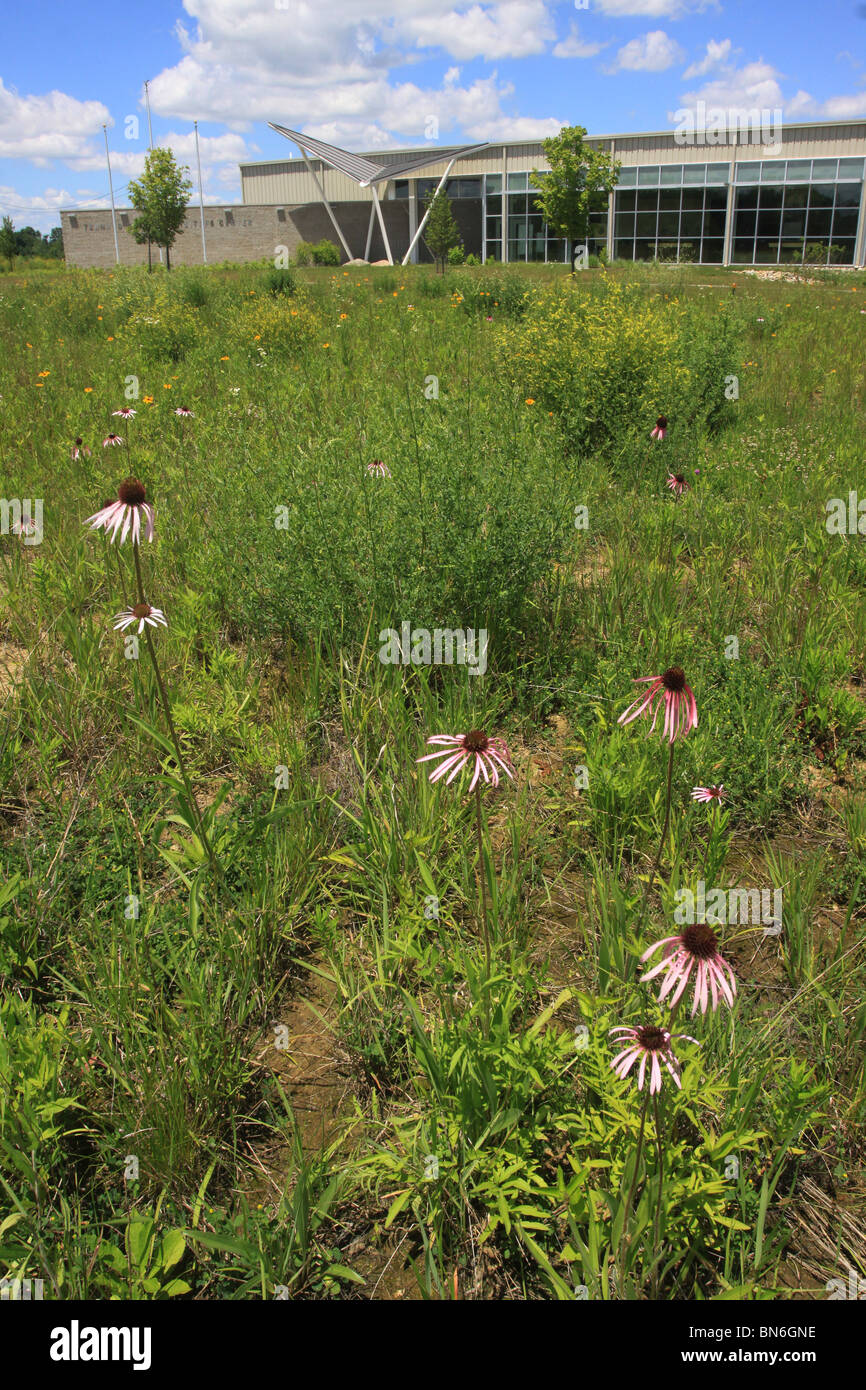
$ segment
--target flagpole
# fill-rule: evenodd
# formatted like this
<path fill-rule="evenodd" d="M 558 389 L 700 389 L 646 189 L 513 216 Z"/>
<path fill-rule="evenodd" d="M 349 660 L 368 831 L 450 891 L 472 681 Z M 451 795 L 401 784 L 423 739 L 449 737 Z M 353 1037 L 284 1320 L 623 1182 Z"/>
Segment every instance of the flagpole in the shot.
<path fill-rule="evenodd" d="M 111 171 L 109 148 L 107 136 L 107 126 L 103 124 L 108 172 L 110 197 L 112 214 L 112 221 L 116 259 L 116 264 L 120 262 L 117 231 L 116 214 Z"/>
<path fill-rule="evenodd" d="M 200 209 L 201 229 L 203 264 L 207 264 L 203 193 L 198 131 L 198 122 L 194 120 L 195 139 L 198 173 L 198 177 L 200 200 Z"/>

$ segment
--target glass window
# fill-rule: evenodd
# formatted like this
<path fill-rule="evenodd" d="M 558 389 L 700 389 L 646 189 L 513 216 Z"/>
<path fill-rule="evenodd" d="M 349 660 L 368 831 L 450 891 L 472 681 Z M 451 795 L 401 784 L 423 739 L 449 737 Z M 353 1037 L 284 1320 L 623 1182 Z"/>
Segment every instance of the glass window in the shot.
<path fill-rule="evenodd" d="M 658 199 L 658 206 L 660 211 L 667 212 L 679 211 L 681 194 L 679 189 L 663 189 L 659 192 Z"/>
<path fill-rule="evenodd" d="M 660 168 L 660 181 L 663 186 L 678 185 L 682 182 L 682 165 L 662 165 Z"/>
<path fill-rule="evenodd" d="M 707 165 L 707 172 L 706 176 L 708 184 L 727 184 L 729 179 L 730 167 L 728 163 L 712 163 Z"/>
<path fill-rule="evenodd" d="M 486 248 L 486 257 L 488 260 L 495 257 L 496 260 L 501 260 L 501 242 L 488 240 Z"/>
<path fill-rule="evenodd" d="M 650 237 L 655 237 L 656 229 L 656 212 L 654 212 L 636 214 L 636 236 L 645 238 Z"/>
<path fill-rule="evenodd" d="M 513 215 L 520 214 L 524 214 L 527 210 L 527 194 L 508 194 L 508 212 Z"/>
<path fill-rule="evenodd" d="M 705 200 L 705 206 L 711 210 L 726 212 L 728 200 L 728 188 L 711 187 L 706 189 Z"/>
<path fill-rule="evenodd" d="M 502 229 L 502 217 L 488 217 L 486 230 L 488 239 L 501 239 Z"/>
<path fill-rule="evenodd" d="M 785 174 L 785 161 L 764 161 L 761 166 L 761 180 L 762 184 L 771 183 L 780 183 L 784 182 Z"/>
<path fill-rule="evenodd" d="M 502 174 L 486 174 L 486 189 L 488 196 L 493 193 L 501 193 L 502 189 Z"/>
<path fill-rule="evenodd" d="M 806 159 L 802 160 L 787 160 L 786 181 L 789 183 L 795 183 L 809 180 L 811 176 L 811 160 Z"/>
<path fill-rule="evenodd" d="M 618 213 L 615 216 L 615 233 L 616 237 L 633 237 L 635 218 L 632 212 Z"/>
<path fill-rule="evenodd" d="M 682 192 L 682 207 L 684 211 L 698 211 L 703 209 L 704 197 L 704 193 L 702 189 L 684 189 Z"/>
<path fill-rule="evenodd" d="M 659 166 L 638 167 L 638 177 L 637 181 L 639 187 L 649 187 L 658 186 L 659 180 Z"/>
<path fill-rule="evenodd" d="M 784 204 L 786 208 L 805 208 L 808 203 L 809 188 L 807 184 L 802 184 L 795 186 L 786 186 L 784 197 Z"/>
<path fill-rule="evenodd" d="M 810 206 L 813 208 L 830 208 L 833 206 L 835 197 L 835 187 L 831 184 L 812 184 L 810 187 Z"/>
<path fill-rule="evenodd" d="M 735 220 L 735 234 L 737 238 L 753 238 L 755 231 L 757 214 L 752 211 L 738 211 Z"/>
<path fill-rule="evenodd" d="M 566 248 L 565 241 L 560 239 L 547 239 L 547 262 L 563 262 L 565 258 Z"/>
<path fill-rule="evenodd" d="M 658 234 L 659 238 L 674 239 L 678 238 L 679 228 L 679 212 L 660 212 L 658 223 Z"/>
<path fill-rule="evenodd" d="M 687 164 L 683 166 L 683 183 L 687 185 L 703 184 L 705 180 L 706 168 L 706 164 Z"/>
<path fill-rule="evenodd" d="M 635 249 L 634 256 L 635 260 L 649 260 L 654 259 L 655 255 L 656 243 L 654 238 L 652 239 L 637 239 L 635 242 Z"/>
<path fill-rule="evenodd" d="M 709 239 L 705 238 L 702 245 L 701 256 L 701 262 L 708 264 L 721 264 L 723 259 L 724 243 L 724 239 Z"/>
<path fill-rule="evenodd" d="M 398 199 L 409 199 L 409 179 L 404 180 L 396 180 L 394 186 L 394 197 Z"/>
<path fill-rule="evenodd" d="M 488 216 L 502 216 L 502 194 L 495 194 L 493 195 L 488 195 L 486 201 L 486 209 Z"/>
<path fill-rule="evenodd" d="M 832 237 L 834 242 L 840 237 L 852 237 L 856 235 L 858 219 L 858 211 L 854 209 L 843 209 L 837 208 L 834 214 Z"/>
<path fill-rule="evenodd" d="M 760 177 L 760 162 L 756 161 L 746 161 L 736 165 L 736 179 L 738 183 L 755 183 L 759 181 Z"/>
<path fill-rule="evenodd" d="M 464 199 L 479 199 L 481 196 L 481 181 L 480 177 L 462 177 L 457 181 L 458 185 L 458 191 L 456 197 Z"/>
<path fill-rule="evenodd" d="M 525 190 L 528 186 L 528 173 L 508 173 L 508 190 Z"/>
<path fill-rule="evenodd" d="M 759 212 L 757 220 L 757 234 L 759 238 L 770 238 L 779 239 L 781 214 L 776 210 Z"/>
<path fill-rule="evenodd" d="M 837 208 L 841 207 L 848 208 L 859 208 L 861 195 L 861 184 L 838 184 L 836 187 L 836 195 L 835 200 Z"/>
<path fill-rule="evenodd" d="M 783 237 L 780 246 L 780 250 L 779 259 L 781 263 L 797 263 L 802 262 L 803 258 L 804 244 L 802 238 L 792 239 L 787 239 Z"/>
<path fill-rule="evenodd" d="M 732 260 L 736 263 L 751 263 L 754 258 L 754 243 L 753 238 L 738 238 L 734 240 L 732 251 Z"/>
<path fill-rule="evenodd" d="M 853 264 L 854 243 L 854 239 L 838 239 L 834 236 L 833 241 L 833 245 L 839 247 L 839 254 L 834 253 L 831 257 L 832 263 L 843 264 Z"/>
<path fill-rule="evenodd" d="M 700 238 L 702 229 L 703 215 L 700 211 L 683 211 L 681 215 L 680 232 L 681 237 Z"/>
<path fill-rule="evenodd" d="M 829 237 L 831 229 L 832 211 L 822 209 L 818 210 L 810 209 L 808 216 L 807 229 L 807 235 L 809 239 Z"/>
<path fill-rule="evenodd" d="M 635 209 L 636 199 L 636 191 L 621 191 L 617 190 L 615 197 L 615 211 L 622 212 Z"/>
<path fill-rule="evenodd" d="M 705 237 L 724 237 L 725 232 L 726 216 L 725 212 L 717 211 L 709 211 L 705 213 L 703 231 Z"/>
<path fill-rule="evenodd" d="M 783 199 L 783 189 L 781 185 L 769 186 L 762 185 L 760 189 L 759 205 L 762 210 L 781 208 Z"/>
<path fill-rule="evenodd" d="M 634 244 L 632 239 L 617 239 L 614 244 L 614 255 L 615 259 L 621 259 L 632 260 L 634 257 Z"/>
<path fill-rule="evenodd" d="M 838 160 L 834 159 L 817 159 L 813 161 L 812 178 L 816 180 L 829 179 L 834 181 L 837 175 Z"/>
<path fill-rule="evenodd" d="M 738 209 L 756 209 L 758 200 L 758 189 L 754 187 L 738 190 L 736 205 Z"/>
<path fill-rule="evenodd" d="M 636 183 L 637 168 L 633 167 L 627 167 L 623 166 L 620 170 L 618 177 L 618 187 L 625 188 L 635 187 Z"/>
<path fill-rule="evenodd" d="M 806 220 L 806 213 L 804 209 L 786 209 L 782 216 L 781 231 L 783 237 L 797 237 L 802 239 L 805 234 Z"/>
<path fill-rule="evenodd" d="M 757 237 L 755 245 L 755 263 L 760 264 L 778 263 L 778 236 L 768 238 Z"/>
<path fill-rule="evenodd" d="M 839 160 L 838 175 L 838 179 L 851 179 L 862 180 L 864 163 L 863 159 L 859 158 L 843 158 Z"/>
<path fill-rule="evenodd" d="M 636 208 L 639 213 L 643 212 L 656 211 L 658 206 L 658 192 L 642 191 L 637 194 Z"/>

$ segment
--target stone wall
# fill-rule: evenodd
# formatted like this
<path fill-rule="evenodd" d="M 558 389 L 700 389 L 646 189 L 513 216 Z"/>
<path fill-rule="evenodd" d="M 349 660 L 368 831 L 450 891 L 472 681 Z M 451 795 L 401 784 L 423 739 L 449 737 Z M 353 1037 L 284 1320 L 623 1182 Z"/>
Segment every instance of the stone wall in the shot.
<path fill-rule="evenodd" d="M 339 239 L 323 204 L 312 204 L 291 208 L 238 204 L 229 207 L 205 207 L 205 231 L 208 263 L 241 262 L 274 258 L 280 246 L 293 258 L 300 241 L 318 241 L 325 237 L 339 245 Z M 110 208 L 94 211 L 61 212 L 65 257 L 68 265 L 83 268 L 114 266 L 116 260 Z M 354 256 L 364 257 L 371 204 L 358 201 L 333 204 L 335 214 Z M 172 265 L 203 264 L 200 209 L 190 207 L 171 252 Z M 409 245 L 409 202 L 389 199 L 381 204 L 394 260 L 401 260 Z M 452 205 L 468 251 L 481 252 L 481 200 L 466 200 Z M 121 264 L 134 265 L 147 263 L 147 248 L 136 243 L 127 229 L 136 215 L 131 209 L 117 209 L 118 243 Z M 385 259 L 386 254 L 379 224 L 376 218 L 369 260 Z M 426 248 L 419 244 L 419 260 L 430 260 Z M 159 264 L 159 251 L 153 247 L 154 263 Z"/>

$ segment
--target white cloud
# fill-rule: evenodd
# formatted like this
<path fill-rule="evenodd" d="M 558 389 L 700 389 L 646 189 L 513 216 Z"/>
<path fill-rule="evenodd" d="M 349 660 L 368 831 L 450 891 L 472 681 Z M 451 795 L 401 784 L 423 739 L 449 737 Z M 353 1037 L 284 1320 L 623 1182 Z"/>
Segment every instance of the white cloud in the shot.
<path fill-rule="evenodd" d="M 554 58 L 567 59 L 576 58 L 581 59 L 596 56 L 607 44 L 603 43 L 586 42 L 580 38 L 577 25 L 572 23 L 568 36 L 557 44 L 552 51 Z"/>
<path fill-rule="evenodd" d="M 711 39 L 707 44 L 705 55 L 703 59 L 687 68 L 683 75 L 685 80 L 704 75 L 728 62 L 732 52 L 732 42 L 729 38 L 720 42 Z"/>
<path fill-rule="evenodd" d="M 109 110 L 99 101 L 80 101 L 56 89 L 44 95 L 20 96 L 15 89 L 6 88 L 0 78 L 0 158 L 25 158 L 41 166 L 54 159 L 66 159 L 85 153 L 92 136 L 99 133 L 103 123 L 111 125 L 112 119 Z"/>
<path fill-rule="evenodd" d="M 682 61 L 685 55 L 681 47 L 662 30 L 656 30 L 626 43 L 618 52 L 615 63 L 609 72 L 628 71 L 638 71 L 661 72 Z"/>
<path fill-rule="evenodd" d="M 514 58 L 543 52 L 556 34 L 547 0 L 404 0 L 397 10 L 393 0 L 333 0 L 329 7 L 306 0 L 286 0 L 285 11 L 246 0 L 183 0 L 195 26 L 177 26 L 185 56 L 150 82 L 152 110 L 161 115 L 221 122 L 234 131 L 245 131 L 253 121 L 275 120 L 359 148 L 422 140 L 431 117 L 437 117 L 443 140 L 459 124 L 471 138 L 504 137 L 513 129 L 549 131 L 555 124 L 551 119 L 524 118 L 507 113 L 501 105 L 512 89 L 497 86 L 495 76 L 460 86 L 460 68 L 452 64 L 438 87 L 393 80 L 391 73 L 439 49 L 457 60 Z"/>

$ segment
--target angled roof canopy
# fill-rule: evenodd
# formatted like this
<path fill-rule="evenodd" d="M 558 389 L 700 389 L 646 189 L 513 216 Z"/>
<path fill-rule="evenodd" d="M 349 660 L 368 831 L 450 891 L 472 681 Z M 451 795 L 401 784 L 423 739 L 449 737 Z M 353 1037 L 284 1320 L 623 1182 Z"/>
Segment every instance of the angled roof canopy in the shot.
<path fill-rule="evenodd" d="M 488 142 L 462 147 L 438 147 L 423 155 L 398 163 L 375 163 L 369 159 L 269 121 L 270 127 L 298 145 L 304 153 L 314 155 L 330 166 L 343 172 L 362 187 L 370 186 L 405 174 L 443 160 L 451 161 L 487 147 Z"/>

